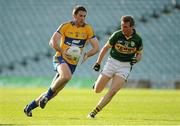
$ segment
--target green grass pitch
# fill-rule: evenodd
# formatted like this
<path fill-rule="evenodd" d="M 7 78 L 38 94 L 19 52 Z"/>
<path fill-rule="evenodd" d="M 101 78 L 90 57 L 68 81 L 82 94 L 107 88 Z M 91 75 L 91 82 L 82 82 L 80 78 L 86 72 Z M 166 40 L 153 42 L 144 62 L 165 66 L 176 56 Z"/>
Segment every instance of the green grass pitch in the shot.
<path fill-rule="evenodd" d="M 105 94 L 106 90 L 99 94 L 95 94 L 91 89 L 84 89 L 66 88 L 61 92 L 51 101 L 47 105 L 45 109 L 36 108 L 33 112 L 33 117 L 26 117 L 23 111 L 24 106 L 44 91 L 47 89 L 44 88 L 0 88 L 0 125 L 7 125 L 11 124 L 20 125 L 155 125 L 180 125 L 180 90 L 154 90 L 132 89 L 122 89 L 106 107 L 97 115 L 96 119 L 86 119 L 87 115 L 90 111 L 97 103 L 101 97 Z"/>

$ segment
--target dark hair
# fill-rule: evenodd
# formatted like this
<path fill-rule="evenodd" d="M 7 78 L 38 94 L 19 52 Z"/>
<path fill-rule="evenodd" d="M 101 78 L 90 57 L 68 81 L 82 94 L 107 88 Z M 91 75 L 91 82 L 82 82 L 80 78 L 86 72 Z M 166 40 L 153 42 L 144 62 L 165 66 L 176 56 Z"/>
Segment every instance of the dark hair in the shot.
<path fill-rule="evenodd" d="M 77 15 L 79 11 L 83 11 L 87 12 L 87 10 L 85 9 L 86 8 L 80 5 L 79 5 L 75 6 L 75 8 L 73 10 L 73 15 Z"/>
<path fill-rule="evenodd" d="M 130 22 L 130 27 L 131 27 L 135 26 L 135 22 L 133 16 L 127 15 L 126 16 L 122 16 L 121 19 L 121 21 L 126 22 Z"/>

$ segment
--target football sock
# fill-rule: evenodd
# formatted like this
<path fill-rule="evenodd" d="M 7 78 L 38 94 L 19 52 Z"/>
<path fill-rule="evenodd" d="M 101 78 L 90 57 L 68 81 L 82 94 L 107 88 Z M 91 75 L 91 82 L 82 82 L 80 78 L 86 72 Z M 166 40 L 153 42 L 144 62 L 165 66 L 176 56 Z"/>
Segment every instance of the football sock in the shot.
<path fill-rule="evenodd" d="M 50 100 L 54 93 L 50 87 L 49 89 L 45 96 L 49 99 L 47 100 Z"/>
<path fill-rule="evenodd" d="M 28 106 L 27 111 L 30 111 L 36 108 L 37 106 L 38 108 L 38 105 L 35 101 L 34 99 Z"/>
<path fill-rule="evenodd" d="M 99 106 L 98 106 L 94 109 L 93 110 L 91 113 L 93 113 L 95 115 L 103 109 Z"/>

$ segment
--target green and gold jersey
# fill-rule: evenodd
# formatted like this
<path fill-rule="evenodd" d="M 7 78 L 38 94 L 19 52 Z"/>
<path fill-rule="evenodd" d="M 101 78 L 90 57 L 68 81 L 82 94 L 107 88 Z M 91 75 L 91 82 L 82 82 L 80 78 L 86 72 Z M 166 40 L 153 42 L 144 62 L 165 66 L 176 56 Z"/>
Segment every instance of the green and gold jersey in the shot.
<path fill-rule="evenodd" d="M 123 62 L 130 62 L 133 57 L 134 57 L 136 53 L 140 53 L 142 51 L 143 47 L 142 41 L 141 37 L 137 34 L 135 30 L 134 31 L 134 32 L 131 38 L 127 39 L 124 35 L 121 30 L 117 30 L 119 31 L 114 32 L 111 36 L 108 41 L 109 43 L 112 47 L 110 52 L 110 56 L 115 59 Z"/>

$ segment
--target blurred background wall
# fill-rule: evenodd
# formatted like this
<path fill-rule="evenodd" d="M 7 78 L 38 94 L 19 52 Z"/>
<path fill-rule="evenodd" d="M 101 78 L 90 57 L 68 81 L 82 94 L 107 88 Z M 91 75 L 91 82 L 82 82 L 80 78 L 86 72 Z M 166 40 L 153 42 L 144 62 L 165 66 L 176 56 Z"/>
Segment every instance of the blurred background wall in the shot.
<path fill-rule="evenodd" d="M 180 44 L 180 0 L 110 0 L 112 1 L 106 0 L 0 0 L 0 86 L 48 86 L 55 73 L 52 64 L 52 57 L 55 52 L 49 47 L 48 43 L 53 33 L 54 33 L 61 23 L 68 21 L 72 19 L 72 10 L 75 5 L 83 5 L 88 9 L 87 23 L 89 23 L 93 26 L 100 43 L 100 48 L 104 45 L 108 38 L 115 30 L 119 29 L 120 23 L 120 17 L 123 15 L 130 15 L 134 16 L 136 23 L 136 31 L 142 36 L 144 47 L 143 58 L 141 62 L 134 66 L 134 68 L 130 75 L 129 80 L 126 86 L 128 87 L 159 88 L 180 88 L 180 50 L 179 52 Z M 87 62 L 78 66 L 73 78 L 69 85 L 71 87 L 90 87 L 97 77 L 99 73 L 97 73 L 92 70 L 92 66 L 96 60 L 97 55 L 88 60 Z M 88 44 L 85 50 L 91 48 Z"/>

